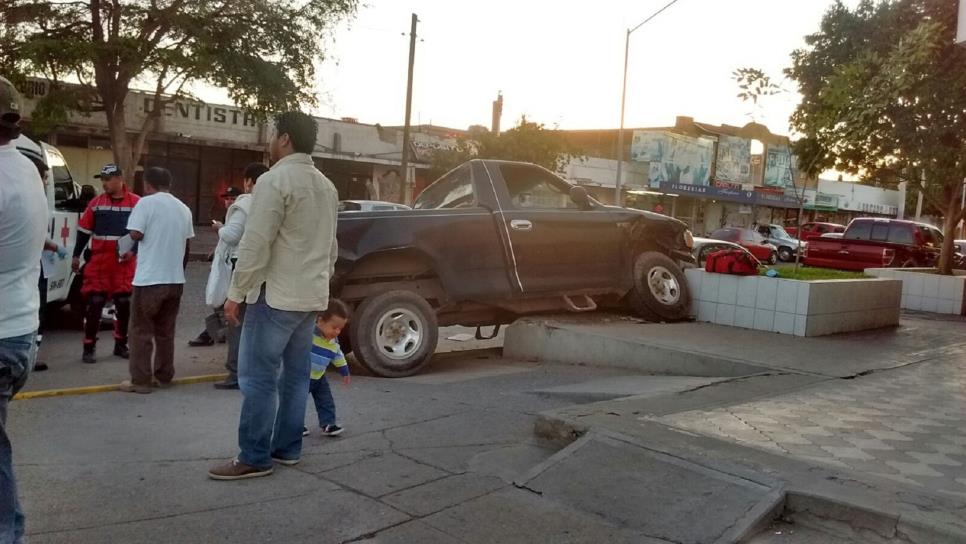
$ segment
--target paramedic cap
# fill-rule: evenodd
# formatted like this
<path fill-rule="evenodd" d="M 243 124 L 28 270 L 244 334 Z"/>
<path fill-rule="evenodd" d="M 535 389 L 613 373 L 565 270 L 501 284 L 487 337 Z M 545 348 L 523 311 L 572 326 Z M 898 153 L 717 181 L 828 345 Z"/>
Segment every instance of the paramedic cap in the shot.
<path fill-rule="evenodd" d="M 103 179 L 114 177 L 122 176 L 122 171 L 117 165 L 113 164 L 106 164 L 101 170 L 99 174 L 93 177 Z"/>

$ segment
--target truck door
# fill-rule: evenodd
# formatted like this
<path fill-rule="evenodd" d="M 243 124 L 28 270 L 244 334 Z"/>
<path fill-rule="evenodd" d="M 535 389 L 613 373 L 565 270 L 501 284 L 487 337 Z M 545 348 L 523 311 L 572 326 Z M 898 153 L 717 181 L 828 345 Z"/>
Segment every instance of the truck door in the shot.
<path fill-rule="evenodd" d="M 835 255 L 830 256 L 838 263 L 840 268 L 854 270 L 864 270 L 865 268 L 882 266 L 882 248 L 867 243 L 871 240 L 874 223 L 870 221 L 855 221 L 850 226 L 841 240 L 841 244 Z M 877 234 L 888 236 L 888 224 L 885 224 L 884 234 L 877 230 Z M 872 254 L 877 254 L 877 258 L 873 259 Z"/>
<path fill-rule="evenodd" d="M 505 203 L 505 220 L 520 279 L 524 293 L 561 292 L 589 289 L 610 288 L 619 285 L 621 268 L 621 231 L 612 214 L 604 208 L 579 209 L 569 196 L 570 186 L 546 170 L 532 165 L 502 164 L 495 166 L 506 185 Z"/>
<path fill-rule="evenodd" d="M 77 224 L 80 213 L 66 204 L 76 202 L 79 196 L 76 186 L 62 154 L 56 148 L 42 143 L 49 167 L 47 183 L 48 201 L 52 211 L 49 225 L 48 238 L 68 249 L 68 254 L 72 253 L 76 239 Z M 49 303 L 58 302 L 67 300 L 74 275 L 71 269 L 71 259 L 55 260 L 54 268 L 48 275 L 48 290 L 47 299 Z"/>

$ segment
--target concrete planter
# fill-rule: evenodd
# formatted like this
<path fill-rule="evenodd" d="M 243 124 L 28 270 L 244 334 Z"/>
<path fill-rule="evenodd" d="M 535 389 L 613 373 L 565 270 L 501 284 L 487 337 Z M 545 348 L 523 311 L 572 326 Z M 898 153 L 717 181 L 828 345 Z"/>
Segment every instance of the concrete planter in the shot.
<path fill-rule="evenodd" d="M 700 269 L 689 269 L 685 271 L 692 296 L 692 308 L 698 321 L 798 336 L 817 336 L 879 328 L 899 325 L 902 282 L 890 279 L 872 279 L 804 281 L 758 276 L 743 276 L 709 273 Z"/>
<path fill-rule="evenodd" d="M 952 315 L 966 315 L 966 272 L 954 270 L 955 276 L 943 276 L 935 273 L 936 269 L 929 268 L 911 269 L 878 268 L 865 270 L 866 275 L 902 281 L 901 307 L 905 309 Z"/>

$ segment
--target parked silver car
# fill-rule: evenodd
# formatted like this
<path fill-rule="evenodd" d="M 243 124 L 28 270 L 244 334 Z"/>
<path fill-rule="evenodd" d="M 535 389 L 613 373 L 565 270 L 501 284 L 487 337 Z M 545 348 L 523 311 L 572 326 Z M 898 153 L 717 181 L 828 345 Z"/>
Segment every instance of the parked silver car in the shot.
<path fill-rule="evenodd" d="M 739 244 L 722 240 L 707 238 L 695 237 L 692 252 L 696 262 L 697 267 L 702 268 L 705 266 L 707 258 L 710 254 L 723 250 L 738 249 L 745 252 L 756 262 L 760 262 L 753 254 Z"/>

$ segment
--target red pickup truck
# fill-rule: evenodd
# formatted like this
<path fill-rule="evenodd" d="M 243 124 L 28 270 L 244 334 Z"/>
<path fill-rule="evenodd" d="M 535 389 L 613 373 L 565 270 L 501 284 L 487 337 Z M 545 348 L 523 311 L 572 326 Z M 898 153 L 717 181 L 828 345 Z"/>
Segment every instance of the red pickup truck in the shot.
<path fill-rule="evenodd" d="M 903 220 L 860 218 L 852 221 L 841 237 L 819 237 L 810 239 L 804 255 L 804 263 L 810 266 L 849 270 L 863 270 L 867 268 L 900 267 L 930 267 L 935 265 L 941 251 L 943 236 L 940 230 L 930 225 Z"/>
<path fill-rule="evenodd" d="M 809 222 L 802 225 L 801 230 L 801 235 L 799 235 L 797 227 L 785 227 L 786 232 L 790 235 L 802 241 L 807 241 L 827 233 L 841 233 L 845 231 L 846 226 L 840 224 L 824 222 Z"/>

